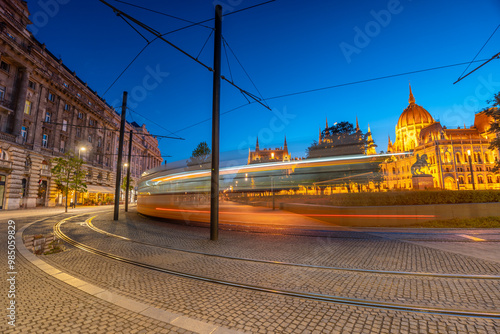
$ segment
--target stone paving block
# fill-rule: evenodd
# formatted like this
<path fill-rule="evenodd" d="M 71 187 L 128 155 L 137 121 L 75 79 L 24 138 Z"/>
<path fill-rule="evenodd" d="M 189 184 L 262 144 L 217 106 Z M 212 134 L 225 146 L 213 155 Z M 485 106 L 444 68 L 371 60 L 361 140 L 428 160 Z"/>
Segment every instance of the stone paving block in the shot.
<path fill-rule="evenodd" d="M 171 323 L 176 326 L 195 332 L 202 334 L 209 334 L 213 332 L 216 328 L 216 326 L 190 318 L 189 318 L 185 316 L 181 316 L 173 320 Z"/>

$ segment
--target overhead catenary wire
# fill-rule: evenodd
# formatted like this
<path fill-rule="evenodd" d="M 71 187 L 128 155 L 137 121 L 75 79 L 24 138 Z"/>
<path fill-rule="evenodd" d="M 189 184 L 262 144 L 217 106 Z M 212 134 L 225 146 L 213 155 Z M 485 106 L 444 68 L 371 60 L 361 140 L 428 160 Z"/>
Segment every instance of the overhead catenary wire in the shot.
<path fill-rule="evenodd" d="M 59 125 L 68 127 L 83 128 L 87 128 L 97 130 L 115 132 L 120 132 L 120 130 L 119 129 L 115 129 L 103 127 L 90 126 L 74 124 L 65 123 L 61 123 L 42 121 L 42 123 L 59 126 Z M 135 135 L 152 137 L 159 138 L 165 138 L 181 140 L 185 140 L 185 139 L 177 135 L 175 137 L 163 135 L 153 134 L 147 134 L 140 132 L 135 131 L 131 130 Z"/>
<path fill-rule="evenodd" d="M 128 19 L 147 31 L 174 48 L 183 54 L 207 69 L 212 72 L 214 70 L 190 54 L 166 39 L 164 38 L 162 34 L 153 28 L 140 21 L 120 10 L 103 0 L 98 0 L 105 4 L 113 10 L 118 16 L 122 16 Z M 247 95 L 266 108 L 270 110 L 270 107 L 262 103 L 259 99 L 255 99 L 255 95 L 251 94 L 223 76 L 221 76 L 221 80 L 222 79 L 229 83 L 236 88 L 241 92 Z"/>
<path fill-rule="evenodd" d="M 208 21 L 199 22 L 195 22 L 182 18 L 169 14 L 141 6 L 127 2 L 120 0 L 113 0 L 113 1 L 124 4 L 141 9 L 147 11 L 179 20 L 185 22 L 195 25 L 197 25 L 210 29 L 214 29 L 210 27 L 202 24 L 203 23 L 207 22 Z"/>
<path fill-rule="evenodd" d="M 224 37 L 222 37 L 225 47 L 227 44 L 227 46 L 240 66 L 250 81 L 262 100 L 265 101 L 265 100 L 254 82 L 242 64 L 238 58 L 235 53 L 229 45 L 227 41 Z M 267 104 L 267 103 L 265 104 L 269 107 Z"/>
<path fill-rule="evenodd" d="M 367 79 L 334 85 L 324 87 L 301 91 L 285 94 L 269 97 L 265 98 L 265 100 L 277 99 L 291 96 L 305 94 L 325 90 L 346 86 L 351 85 L 359 84 L 368 82 L 380 80 L 412 74 L 442 69 L 459 66 L 469 63 L 468 61 L 459 63 L 441 66 L 418 70 L 383 76 Z M 185 127 L 178 130 L 174 131 L 174 133 L 178 133 L 186 130 L 211 120 L 211 118 L 208 118 Z M 249 103 L 238 106 L 227 111 L 221 113 L 221 116 L 237 110 L 254 103 L 255 102 L 249 102 Z M 479 62 L 488 60 L 489 59 L 474 60 L 473 62 Z"/>
<path fill-rule="evenodd" d="M 175 135 L 180 139 L 182 138 L 180 137 L 173 132 L 166 128 L 160 124 L 148 118 L 134 110 L 129 107 L 126 108 L 133 113 L 134 113 L 139 116 L 152 123 L 168 132 L 173 135 Z M 183 138 L 182 140 L 184 140 Z"/>
<path fill-rule="evenodd" d="M 483 45 L 477 53 L 472 60 L 461 74 L 457 80 L 456 82 L 457 82 L 462 79 L 464 74 L 480 53 L 490 40 L 499 28 L 500 26 L 500 24 L 499 24 Z"/>
<path fill-rule="evenodd" d="M 455 84 L 457 83 L 471 74 L 491 61 L 491 60 L 496 59 L 500 59 L 500 52 L 499 52 L 489 59 L 482 64 L 471 71 L 454 82 L 453 84 Z"/>

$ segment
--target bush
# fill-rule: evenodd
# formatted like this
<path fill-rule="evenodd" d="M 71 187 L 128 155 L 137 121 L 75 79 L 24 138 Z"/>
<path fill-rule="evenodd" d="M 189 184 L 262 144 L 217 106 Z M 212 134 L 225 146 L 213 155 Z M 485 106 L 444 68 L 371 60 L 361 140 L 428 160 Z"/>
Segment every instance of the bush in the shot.
<path fill-rule="evenodd" d="M 500 191 L 496 190 L 486 190 L 476 191 L 472 190 L 458 191 L 442 190 L 430 191 L 395 191 L 375 193 L 364 193 L 334 194 L 330 196 L 330 205 L 341 206 L 375 206 L 398 205 L 414 205 L 437 204 L 477 203 L 500 202 Z"/>

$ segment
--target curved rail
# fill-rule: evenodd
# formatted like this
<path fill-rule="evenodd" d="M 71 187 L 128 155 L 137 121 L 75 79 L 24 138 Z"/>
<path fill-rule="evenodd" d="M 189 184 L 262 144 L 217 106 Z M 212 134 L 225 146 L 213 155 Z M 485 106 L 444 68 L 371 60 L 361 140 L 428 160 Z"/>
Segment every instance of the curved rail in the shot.
<path fill-rule="evenodd" d="M 138 241 L 102 230 L 93 225 L 92 220 L 98 216 L 93 216 L 85 221 L 86 225 L 91 229 L 101 234 L 144 245 L 165 249 L 181 252 L 196 254 L 206 256 L 223 258 L 232 260 L 236 260 L 250 262 L 281 265 L 308 268 L 323 269 L 341 271 L 348 271 L 366 273 L 401 275 L 420 276 L 444 278 L 465 279 L 500 279 L 500 275 L 485 275 L 463 274 L 432 273 L 426 272 L 414 272 L 392 271 L 365 269 L 323 266 L 317 265 L 312 265 L 292 263 L 279 261 L 263 260 L 256 259 L 235 257 L 201 252 L 198 251 L 181 249 L 173 247 L 160 246 L 149 243 Z"/>
<path fill-rule="evenodd" d="M 383 302 L 368 300 L 310 293 L 292 291 L 279 289 L 275 289 L 259 286 L 221 280 L 208 277 L 190 274 L 163 268 L 147 264 L 102 251 L 76 241 L 70 238 L 61 231 L 61 225 L 74 217 L 70 217 L 60 221 L 54 225 L 54 232 L 59 238 L 71 245 L 87 252 L 125 263 L 137 266 L 143 268 L 157 271 L 180 277 L 192 279 L 227 286 L 291 297 L 301 298 L 311 300 L 365 307 L 411 312 L 467 317 L 476 317 L 496 319 L 500 319 L 500 312 L 482 312 L 452 309 L 425 307 Z"/>

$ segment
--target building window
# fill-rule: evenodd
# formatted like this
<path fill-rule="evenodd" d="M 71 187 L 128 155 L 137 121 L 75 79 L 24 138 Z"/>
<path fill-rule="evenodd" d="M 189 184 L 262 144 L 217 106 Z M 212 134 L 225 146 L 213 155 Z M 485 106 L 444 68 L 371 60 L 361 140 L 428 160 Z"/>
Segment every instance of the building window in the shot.
<path fill-rule="evenodd" d="M 69 104 L 65 104 L 64 110 L 67 111 L 71 110 L 70 109 L 70 105 Z"/>
<path fill-rule="evenodd" d="M 28 129 L 24 126 L 22 126 L 21 131 L 22 139 L 24 144 L 26 142 L 28 133 Z"/>
<path fill-rule="evenodd" d="M 55 95 L 53 93 L 49 92 L 48 96 L 48 100 L 52 102 L 56 101 L 55 100 Z"/>
<path fill-rule="evenodd" d="M 36 83 L 32 81 L 29 81 L 28 86 L 30 89 L 35 90 L 36 88 Z"/>
<path fill-rule="evenodd" d="M 68 88 L 69 87 L 67 83 L 65 82 L 63 82 L 63 86 L 66 88 Z"/>
<path fill-rule="evenodd" d="M 62 129 L 62 131 L 66 132 L 67 130 L 67 120 L 63 120 Z"/>
<path fill-rule="evenodd" d="M 4 86 L 0 86 L 0 101 L 4 101 L 5 100 L 5 96 L 6 88 Z"/>
<path fill-rule="evenodd" d="M 42 147 L 47 148 L 48 146 L 48 136 L 47 134 L 43 134 L 42 139 Z"/>
<path fill-rule="evenodd" d="M 493 180 L 491 175 L 488 175 L 487 178 L 487 182 L 489 183 L 493 183 Z"/>
<path fill-rule="evenodd" d="M 92 126 L 94 125 L 94 120 L 93 119 L 89 119 L 89 125 Z"/>
<path fill-rule="evenodd" d="M 83 113 L 82 112 L 78 112 L 78 119 L 83 119 Z"/>
<path fill-rule="evenodd" d="M 24 113 L 28 115 L 32 114 L 31 113 L 31 105 L 32 105 L 31 101 L 26 100 L 25 103 Z"/>
<path fill-rule="evenodd" d="M 100 147 L 102 146 L 102 138 L 100 137 L 99 136 L 97 146 Z"/>
<path fill-rule="evenodd" d="M 45 118 L 45 122 L 50 123 L 51 119 L 51 114 L 50 112 L 46 112 Z"/>
<path fill-rule="evenodd" d="M 81 94 L 79 93 L 77 93 L 77 97 L 80 98 L 81 96 Z"/>
<path fill-rule="evenodd" d="M 88 137 L 88 142 L 91 143 L 92 143 L 92 137 L 90 134 Z"/>
<path fill-rule="evenodd" d="M 10 64 L 7 63 L 3 61 L 1 61 L 0 64 L 0 69 L 8 73 L 10 72 Z"/>
<path fill-rule="evenodd" d="M 78 128 L 76 130 L 76 135 L 79 139 L 81 136 L 81 130 L 82 129 Z"/>
<path fill-rule="evenodd" d="M 65 141 L 61 139 L 60 152 L 63 153 L 65 152 Z"/>
<path fill-rule="evenodd" d="M 483 176 L 482 175 L 478 175 L 477 177 L 478 181 L 479 184 L 483 184 L 484 182 Z"/>

